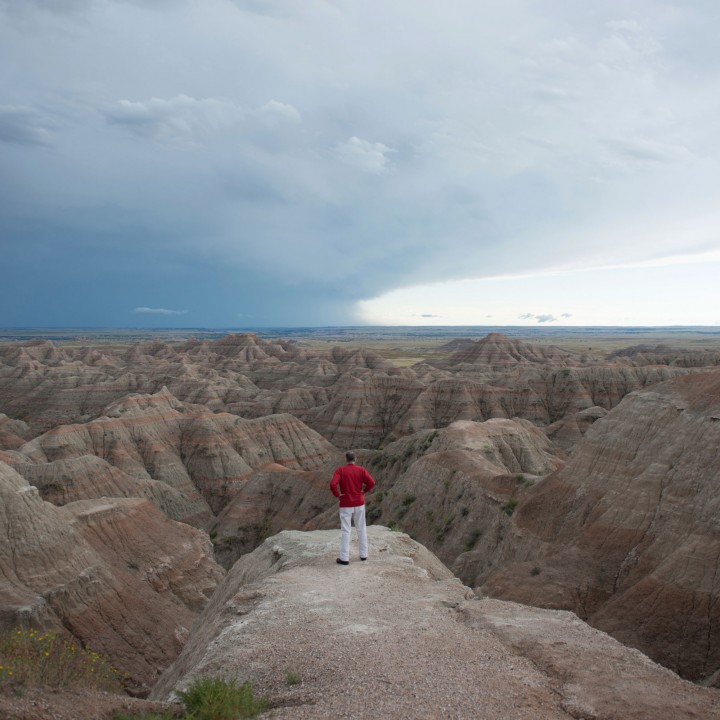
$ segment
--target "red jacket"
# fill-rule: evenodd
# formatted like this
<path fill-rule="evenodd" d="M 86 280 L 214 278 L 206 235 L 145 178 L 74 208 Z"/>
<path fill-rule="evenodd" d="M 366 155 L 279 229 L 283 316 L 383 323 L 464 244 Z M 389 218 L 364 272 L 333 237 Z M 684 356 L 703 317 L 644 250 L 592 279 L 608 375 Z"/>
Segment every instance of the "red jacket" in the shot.
<path fill-rule="evenodd" d="M 375 485 L 375 481 L 365 469 L 352 463 L 337 468 L 330 483 L 330 489 L 333 494 L 340 499 L 339 507 L 355 507 L 364 505 L 364 492 L 372 490 Z"/>

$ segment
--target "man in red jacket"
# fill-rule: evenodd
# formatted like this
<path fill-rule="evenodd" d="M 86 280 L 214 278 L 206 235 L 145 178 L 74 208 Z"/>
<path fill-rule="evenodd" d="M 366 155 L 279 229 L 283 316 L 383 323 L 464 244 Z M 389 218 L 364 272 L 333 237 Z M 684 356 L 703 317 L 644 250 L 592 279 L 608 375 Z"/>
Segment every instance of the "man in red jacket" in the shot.
<path fill-rule="evenodd" d="M 372 491 L 375 486 L 375 481 L 365 469 L 355 464 L 355 454 L 347 451 L 346 456 L 347 464 L 336 469 L 330 483 L 330 490 L 339 500 L 339 509 L 341 529 L 340 555 L 336 562 L 342 565 L 348 565 L 351 527 L 351 518 L 355 526 L 358 537 L 360 560 L 367 560 L 368 554 L 368 546 L 366 530 L 364 493 Z"/>

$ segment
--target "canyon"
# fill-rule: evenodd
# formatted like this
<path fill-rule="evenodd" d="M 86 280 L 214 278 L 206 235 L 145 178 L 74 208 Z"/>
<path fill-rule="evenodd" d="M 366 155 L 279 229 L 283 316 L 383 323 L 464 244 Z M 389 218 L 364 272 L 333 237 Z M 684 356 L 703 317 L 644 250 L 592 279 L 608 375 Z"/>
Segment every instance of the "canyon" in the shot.
<path fill-rule="evenodd" d="M 518 647 L 551 646 L 537 628 L 547 622 L 558 636 L 572 638 L 587 622 L 601 638 L 612 636 L 688 680 L 720 689 L 720 512 L 716 490 L 720 474 L 720 353 L 714 349 L 641 344 L 613 350 L 563 348 L 493 333 L 479 340 L 461 338 L 409 365 L 396 364 L 376 347 L 320 347 L 294 339 L 267 339 L 248 333 L 209 339 L 73 344 L 36 340 L 0 344 L 0 533 L 9 540 L 0 554 L 0 630 L 30 625 L 55 628 L 105 654 L 128 676 L 127 690 L 140 697 L 182 681 L 177 662 L 196 669 L 205 661 L 182 659 L 201 643 L 198 616 L 215 628 L 231 585 L 236 595 L 252 573 L 238 569 L 285 531 L 299 531 L 330 553 L 328 536 L 313 534 L 337 528 L 336 505 L 326 485 L 350 447 L 379 484 L 367 500 L 368 522 L 400 529 L 434 553 L 442 570 L 423 571 L 460 579 L 464 623 L 493 630 Z M 526 637 L 504 628 L 513 616 L 516 624 L 536 628 Z M 398 552 L 395 535 L 379 528 L 384 543 Z"/>

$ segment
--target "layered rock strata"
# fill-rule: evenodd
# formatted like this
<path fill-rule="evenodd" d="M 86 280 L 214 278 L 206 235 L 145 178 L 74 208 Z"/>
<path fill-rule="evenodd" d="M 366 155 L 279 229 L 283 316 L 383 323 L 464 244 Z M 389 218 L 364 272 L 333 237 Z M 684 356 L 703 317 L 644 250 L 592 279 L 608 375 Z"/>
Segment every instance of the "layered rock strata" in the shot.
<path fill-rule="evenodd" d="M 479 570 L 471 581 L 483 584 L 484 591 L 498 597 L 555 608 L 569 608 L 596 627 L 641 650 L 687 678 L 720 686 L 720 529 L 716 521 L 720 514 L 720 372 L 712 371 L 683 377 L 630 396 L 591 428 L 575 448 L 565 467 L 536 487 L 519 506 L 514 518 L 516 529 L 505 540 L 505 566 L 490 576 Z"/>
<path fill-rule="evenodd" d="M 204 607 L 224 573 L 212 558 L 212 547 L 205 533 L 169 519 L 150 502 L 142 499 L 109 499 L 80 501 L 58 508 L 40 499 L 37 490 L 7 465 L 0 462 L 0 535 L 8 539 L 0 545 L 0 628 L 4 633 L 21 624 L 54 629 L 69 634 L 81 643 L 108 657 L 113 665 L 128 674 L 127 685 L 134 693 L 147 693 L 157 675 L 178 655 L 197 613 Z"/>
<path fill-rule="evenodd" d="M 154 499 L 171 517 L 209 529 L 214 517 L 257 468 L 275 463 L 294 469 L 313 469 L 326 461 L 335 448 L 290 414 L 247 420 L 225 413 L 214 413 L 201 406 L 180 403 L 166 389 L 152 395 L 130 395 L 107 408 L 103 417 L 86 423 L 56 427 L 5 456 L 18 470 L 38 485 L 48 499 L 74 499 L 108 494 L 126 496 L 134 493 Z"/>

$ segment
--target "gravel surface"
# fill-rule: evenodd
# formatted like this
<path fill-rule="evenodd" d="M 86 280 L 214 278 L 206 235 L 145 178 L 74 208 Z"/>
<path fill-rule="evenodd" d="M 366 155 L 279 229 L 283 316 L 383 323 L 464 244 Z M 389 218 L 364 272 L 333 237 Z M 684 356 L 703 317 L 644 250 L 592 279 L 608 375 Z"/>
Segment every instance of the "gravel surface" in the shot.
<path fill-rule="evenodd" d="M 572 717 L 558 707 L 558 699 L 546 676 L 487 631 L 466 626 L 457 609 L 474 597 L 435 557 L 403 534 L 372 526 L 370 559 L 360 563 L 355 546 L 349 567 L 336 565 L 337 532 L 283 533 L 273 539 L 277 574 L 247 586 L 242 579 L 263 574 L 247 555 L 246 566 L 236 566 L 226 581 L 232 588 L 208 607 L 196 627 L 196 636 L 165 679 L 164 688 L 185 687 L 195 674 L 224 674 L 250 680 L 258 693 L 268 696 L 274 707 L 267 717 L 300 719 L 349 718 L 476 718 L 480 720 L 550 720 Z M 258 566 L 271 562 L 270 545 L 258 554 Z M 289 686 L 288 673 L 296 673 L 303 682 Z M 255 596 L 254 606 L 249 610 L 246 598 Z"/>

